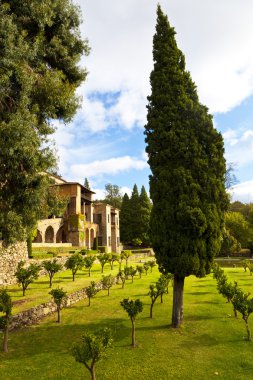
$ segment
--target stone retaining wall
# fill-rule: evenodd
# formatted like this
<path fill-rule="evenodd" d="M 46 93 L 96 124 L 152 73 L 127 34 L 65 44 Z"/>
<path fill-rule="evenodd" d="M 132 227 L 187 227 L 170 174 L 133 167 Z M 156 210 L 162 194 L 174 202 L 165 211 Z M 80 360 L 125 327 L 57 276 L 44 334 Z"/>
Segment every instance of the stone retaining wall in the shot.
<path fill-rule="evenodd" d="M 18 264 L 21 260 L 26 261 L 28 260 L 28 255 L 26 242 L 20 242 L 5 248 L 2 247 L 2 242 L 0 242 L 0 286 L 3 285 L 13 284 L 16 283 L 16 279 L 14 275 Z"/>
<path fill-rule="evenodd" d="M 57 311 L 56 305 L 53 301 L 49 301 L 49 302 L 41 304 L 37 306 L 27 310 L 19 313 L 11 317 L 10 324 L 10 330 L 16 329 L 27 326 L 39 323 L 40 320 L 49 315 Z M 68 307 L 88 297 L 85 292 L 85 288 L 82 289 L 77 291 L 69 295 L 68 296 L 66 301 L 65 306 Z M 102 286 L 99 282 L 96 287 L 100 290 L 102 289 Z"/>

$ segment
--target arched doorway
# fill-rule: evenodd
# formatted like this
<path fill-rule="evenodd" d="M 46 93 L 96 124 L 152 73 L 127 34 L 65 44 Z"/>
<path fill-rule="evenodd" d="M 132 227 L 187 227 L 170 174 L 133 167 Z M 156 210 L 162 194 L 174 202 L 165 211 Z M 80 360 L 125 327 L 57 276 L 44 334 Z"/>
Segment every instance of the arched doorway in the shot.
<path fill-rule="evenodd" d="M 52 227 L 53 226 L 48 226 L 45 232 L 45 243 L 54 243 L 54 231 Z"/>
<path fill-rule="evenodd" d="M 56 235 L 56 243 L 66 243 L 67 241 L 66 234 L 62 226 L 58 231 Z"/>

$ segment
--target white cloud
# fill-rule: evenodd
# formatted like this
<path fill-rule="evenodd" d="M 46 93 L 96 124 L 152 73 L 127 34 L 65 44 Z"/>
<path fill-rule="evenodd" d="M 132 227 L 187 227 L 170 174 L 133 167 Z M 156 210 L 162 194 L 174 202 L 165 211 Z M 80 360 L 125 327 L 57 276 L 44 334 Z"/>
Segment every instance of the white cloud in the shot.
<path fill-rule="evenodd" d="M 114 175 L 120 172 L 125 172 L 131 170 L 129 169 L 142 170 L 147 167 L 147 163 L 142 160 L 128 156 L 124 156 L 122 157 L 112 158 L 105 160 L 97 160 L 87 164 L 76 164 L 71 166 L 70 170 L 73 176 L 77 178 L 84 177 L 91 177 L 100 176 L 106 174 Z"/>
<path fill-rule="evenodd" d="M 232 199 L 233 201 L 237 200 L 242 202 L 244 203 L 248 203 L 253 202 L 253 180 L 249 181 L 246 181 L 234 186 L 233 188 L 229 190 L 230 195 L 231 193 Z"/>
<path fill-rule="evenodd" d="M 226 152 L 226 158 L 228 162 L 234 162 L 239 169 L 251 163 L 253 158 L 252 156 L 253 146 L 253 130 L 247 129 L 246 131 L 242 129 L 236 130 L 229 130 L 223 133 L 224 140 L 227 147 Z"/>
<path fill-rule="evenodd" d="M 168 15 L 171 25 L 175 27 L 179 47 L 185 53 L 187 65 L 198 88 L 201 101 L 209 107 L 212 112 L 226 112 L 240 103 L 253 92 L 253 54 L 251 37 L 253 33 L 253 25 L 252 21 L 253 7 L 253 0 L 224 0 L 218 1 L 204 0 L 160 0 L 163 11 Z M 84 37 L 88 37 L 92 50 L 90 56 L 83 59 L 83 64 L 88 67 L 90 74 L 84 89 L 89 93 L 95 91 L 112 92 L 124 89 L 132 94 L 138 92 L 144 108 L 149 90 L 149 76 L 152 69 L 152 38 L 155 31 L 157 0 L 126 0 L 122 1 L 114 0 L 75 0 L 82 6 L 84 17 L 84 22 L 82 29 Z M 122 124 L 132 125 L 132 106 L 130 101 L 121 116 Z M 125 117 L 128 112 L 129 118 Z"/>

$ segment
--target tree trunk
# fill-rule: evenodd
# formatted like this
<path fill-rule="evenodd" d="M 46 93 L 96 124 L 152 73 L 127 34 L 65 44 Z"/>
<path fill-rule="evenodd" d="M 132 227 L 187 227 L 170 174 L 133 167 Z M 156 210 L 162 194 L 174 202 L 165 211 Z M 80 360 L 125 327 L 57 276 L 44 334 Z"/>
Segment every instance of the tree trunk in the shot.
<path fill-rule="evenodd" d="M 131 319 L 132 327 L 132 347 L 136 348 L 134 347 L 136 347 L 135 340 L 135 324 L 133 319 Z"/>
<path fill-rule="evenodd" d="M 178 328 L 182 322 L 183 320 L 183 301 L 184 281 L 185 277 L 181 277 L 175 273 L 174 277 L 173 298 L 172 322 L 172 327 L 174 328 Z"/>
<path fill-rule="evenodd" d="M 22 283 L 23 296 L 25 296 L 25 293 L 26 289 L 24 285 Z"/>
<path fill-rule="evenodd" d="M 91 275 L 91 268 L 89 268 L 89 278 Z"/>
<path fill-rule="evenodd" d="M 6 325 L 4 329 L 3 345 L 3 352 L 7 353 L 8 351 L 8 338 L 9 324 L 7 320 Z"/>
<path fill-rule="evenodd" d="M 52 276 L 50 274 L 49 278 L 50 276 L 50 286 L 49 286 L 51 289 L 52 285 Z"/>
<path fill-rule="evenodd" d="M 110 293 L 110 288 L 108 288 L 108 297 L 110 294 L 109 291 Z"/>
<path fill-rule="evenodd" d="M 162 292 L 160 296 L 161 298 L 161 303 L 163 303 L 163 294 Z"/>
<path fill-rule="evenodd" d="M 246 328 L 248 336 L 248 341 L 251 341 L 252 340 L 251 335 L 251 333 L 248 322 L 248 318 L 247 317 L 243 317 L 244 320 L 246 325 Z"/>
<path fill-rule="evenodd" d="M 58 320 L 57 321 L 59 324 L 61 322 L 61 318 L 60 307 L 57 307 Z"/>
<path fill-rule="evenodd" d="M 91 372 L 90 370 L 91 374 L 92 380 L 96 380 L 95 370 L 95 366 L 94 366 L 92 367 L 91 368 Z"/>
<path fill-rule="evenodd" d="M 151 303 L 150 308 L 150 318 L 154 317 L 153 316 L 152 311 L 153 311 L 153 307 L 154 303 Z"/>
<path fill-rule="evenodd" d="M 75 274 L 76 273 L 72 272 L 72 278 L 74 282 L 75 280 Z"/>
<path fill-rule="evenodd" d="M 89 297 L 89 302 L 88 306 L 90 306 L 91 302 L 90 303 L 91 297 Z"/>
<path fill-rule="evenodd" d="M 234 306 L 233 310 L 234 308 L 234 317 L 237 318 L 237 311 Z"/>

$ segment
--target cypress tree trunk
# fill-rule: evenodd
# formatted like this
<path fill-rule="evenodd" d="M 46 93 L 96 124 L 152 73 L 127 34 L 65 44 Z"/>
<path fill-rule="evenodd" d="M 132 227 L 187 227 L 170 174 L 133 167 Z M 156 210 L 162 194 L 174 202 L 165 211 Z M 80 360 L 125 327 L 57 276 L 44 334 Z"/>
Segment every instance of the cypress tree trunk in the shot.
<path fill-rule="evenodd" d="M 174 277 L 173 298 L 172 322 L 172 327 L 174 328 L 178 328 L 182 322 L 183 320 L 183 300 L 184 280 L 185 278 L 180 276 L 177 274 L 175 274 Z"/>

